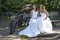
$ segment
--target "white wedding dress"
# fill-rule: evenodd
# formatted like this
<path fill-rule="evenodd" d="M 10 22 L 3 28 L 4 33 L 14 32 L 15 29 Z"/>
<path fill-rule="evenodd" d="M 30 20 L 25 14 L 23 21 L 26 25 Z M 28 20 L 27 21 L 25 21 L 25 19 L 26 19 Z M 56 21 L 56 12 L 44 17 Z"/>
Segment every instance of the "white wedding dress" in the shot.
<path fill-rule="evenodd" d="M 37 24 L 38 22 L 39 31 L 42 33 L 46 32 L 47 33 L 53 33 L 52 26 L 52 24 L 48 16 L 47 19 L 44 20 L 45 17 L 46 19 L 46 14 L 44 13 L 40 13 L 41 17 L 40 15 L 37 19 L 38 20 Z"/>
<path fill-rule="evenodd" d="M 32 18 L 30 19 L 28 27 L 23 30 L 19 32 L 19 35 L 25 35 L 29 37 L 34 37 L 38 35 L 40 33 L 38 29 L 37 22 L 37 18 L 38 12 L 33 10 L 32 11 Z"/>

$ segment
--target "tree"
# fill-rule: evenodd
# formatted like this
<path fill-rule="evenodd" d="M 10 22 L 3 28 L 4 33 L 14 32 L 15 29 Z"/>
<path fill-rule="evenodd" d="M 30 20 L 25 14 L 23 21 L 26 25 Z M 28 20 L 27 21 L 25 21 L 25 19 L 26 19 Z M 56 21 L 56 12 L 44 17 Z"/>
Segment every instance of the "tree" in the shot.
<path fill-rule="evenodd" d="M 5 11 L 9 11 L 7 10 L 13 11 L 17 10 L 17 11 L 21 9 L 22 9 L 22 7 L 27 3 L 25 2 L 31 3 L 35 3 L 38 8 L 40 4 L 44 4 L 45 5 L 47 10 L 50 11 L 56 10 L 60 10 L 60 0 L 1 0 L 0 4 L 1 3 L 0 9 L 1 8 L 0 10 Z"/>
<path fill-rule="evenodd" d="M 25 3 L 25 1 L 21 0 L 5 0 L 3 1 L 2 2 L 2 7 L 3 11 L 13 10 L 20 10 Z M 4 9 L 5 9 L 6 10 L 4 10 Z"/>
<path fill-rule="evenodd" d="M 56 11 L 60 10 L 60 0 L 28 0 L 28 2 L 34 3 L 38 6 L 37 7 L 41 4 L 44 4 L 45 5 L 47 10 L 50 11 Z"/>

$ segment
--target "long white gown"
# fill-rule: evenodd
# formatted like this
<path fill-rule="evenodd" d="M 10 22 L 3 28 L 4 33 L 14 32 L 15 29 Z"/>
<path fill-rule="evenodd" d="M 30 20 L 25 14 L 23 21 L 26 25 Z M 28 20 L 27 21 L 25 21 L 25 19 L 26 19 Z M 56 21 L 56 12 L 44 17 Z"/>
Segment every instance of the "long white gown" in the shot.
<path fill-rule="evenodd" d="M 34 37 L 38 35 L 40 33 L 38 29 L 37 22 L 37 18 L 38 12 L 33 10 L 32 11 L 32 17 L 29 22 L 29 24 L 27 28 L 19 32 L 19 35 L 25 35 L 29 37 Z"/>
<path fill-rule="evenodd" d="M 45 32 L 48 33 L 53 33 L 52 27 L 53 29 L 52 24 L 48 16 L 47 19 L 44 20 L 45 17 L 46 19 L 46 14 L 44 13 L 40 13 L 41 17 L 40 15 L 37 20 L 38 20 L 37 24 L 38 22 L 39 31 L 43 33 Z"/>

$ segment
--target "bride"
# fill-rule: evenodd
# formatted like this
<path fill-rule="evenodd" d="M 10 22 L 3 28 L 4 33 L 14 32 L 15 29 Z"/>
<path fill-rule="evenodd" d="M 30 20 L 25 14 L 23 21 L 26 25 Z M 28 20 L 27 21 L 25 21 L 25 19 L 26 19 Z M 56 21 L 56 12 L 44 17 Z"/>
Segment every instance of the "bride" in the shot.
<path fill-rule="evenodd" d="M 39 12 L 34 4 L 33 6 L 33 10 L 32 10 L 30 15 L 31 17 L 31 19 L 30 19 L 28 27 L 27 27 L 23 30 L 19 32 L 20 37 L 21 35 L 25 35 L 29 37 L 34 37 L 41 33 L 53 33 L 52 27 L 53 29 L 52 24 L 48 16 L 48 14 L 47 10 L 46 10 L 44 5 L 40 5 L 40 9 Z M 41 14 L 38 16 L 36 15 Z"/>
<path fill-rule="evenodd" d="M 48 16 L 48 14 L 47 10 L 46 10 L 44 5 L 40 5 L 40 13 L 38 14 L 42 15 L 37 18 L 38 22 L 37 21 L 39 29 L 41 33 L 52 33 L 53 32 L 52 28 L 53 30 L 52 24 Z M 40 23 L 39 21 L 40 19 Z"/>
<path fill-rule="evenodd" d="M 30 19 L 28 27 L 23 30 L 19 32 L 19 35 L 25 35 L 29 37 L 34 37 L 38 35 L 40 33 L 38 29 L 37 22 L 37 18 L 38 12 L 36 7 L 33 3 L 33 10 L 32 10 L 30 15 L 31 17 L 31 19 Z"/>

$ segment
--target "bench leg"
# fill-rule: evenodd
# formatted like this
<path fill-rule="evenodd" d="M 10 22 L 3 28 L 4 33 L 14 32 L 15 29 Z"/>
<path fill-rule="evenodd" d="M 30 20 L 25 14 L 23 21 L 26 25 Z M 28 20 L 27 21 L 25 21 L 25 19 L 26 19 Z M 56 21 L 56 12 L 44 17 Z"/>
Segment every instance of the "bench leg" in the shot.
<path fill-rule="evenodd" d="M 53 30 L 55 28 L 55 24 L 56 23 L 52 22 Z"/>

